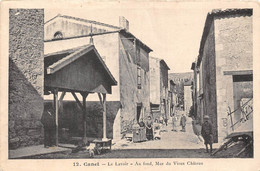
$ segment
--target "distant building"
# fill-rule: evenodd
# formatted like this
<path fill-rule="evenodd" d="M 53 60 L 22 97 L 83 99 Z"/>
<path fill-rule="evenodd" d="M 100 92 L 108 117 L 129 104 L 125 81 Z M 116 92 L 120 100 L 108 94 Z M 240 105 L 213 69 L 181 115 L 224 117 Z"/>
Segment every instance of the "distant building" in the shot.
<path fill-rule="evenodd" d="M 117 110 L 110 110 L 112 111 L 116 111 L 111 119 L 108 119 L 108 124 L 113 126 L 112 132 L 108 132 L 109 138 L 120 139 L 124 133 L 131 131 L 133 123 L 138 121 L 140 117 L 145 118 L 150 114 L 150 83 L 149 60 L 149 54 L 152 50 L 146 45 L 132 34 L 129 31 L 129 22 L 123 17 L 119 18 L 120 27 L 114 26 L 99 22 L 63 15 L 59 15 L 45 23 L 44 29 L 45 37 L 45 55 L 63 50 L 67 50 L 72 48 L 76 48 L 86 44 L 93 43 L 114 77 L 117 80 L 118 84 L 112 88 L 112 95 L 107 97 L 107 102 L 119 102 L 121 107 Z M 93 133 L 87 132 L 87 136 L 96 136 L 100 135 L 93 130 Z M 89 124 L 90 129 L 95 128 L 95 122 L 92 116 L 93 121 Z M 95 120 L 102 120 L 102 118 L 98 118 Z M 87 115 L 91 118 L 90 114 Z M 97 106 L 99 103 L 97 100 Z"/>
<path fill-rule="evenodd" d="M 168 83 L 168 70 L 170 70 L 166 63 L 163 59 L 156 58 L 154 57 L 150 57 L 149 65 L 150 69 L 150 97 L 151 111 L 155 118 L 162 116 L 163 117 L 169 118 L 169 110 L 170 112 L 169 103 L 170 103 L 168 93 L 168 88 L 169 90 Z"/>
<path fill-rule="evenodd" d="M 185 114 L 189 115 L 190 108 L 192 105 L 192 89 L 191 91 L 192 85 L 192 81 L 187 81 L 189 82 L 185 82 L 184 85 L 184 108 Z"/>
<path fill-rule="evenodd" d="M 253 90 L 253 41 L 252 14 L 252 9 L 228 9 L 226 10 L 214 10 L 210 13 L 208 13 L 201 41 L 198 59 L 192 64 L 192 68 L 194 71 L 194 81 L 193 98 L 197 117 L 202 123 L 204 115 L 209 115 L 214 127 L 214 142 L 222 141 L 227 135 L 235 130 L 243 124 L 239 121 L 250 123 L 251 128 L 247 128 L 252 131 L 252 116 L 253 114 L 251 109 L 246 112 L 244 109 L 246 101 L 252 106 Z M 233 113 L 230 115 L 227 113 Z"/>
<path fill-rule="evenodd" d="M 179 109 L 184 109 L 184 83 L 187 82 L 192 81 L 193 79 L 193 73 L 191 72 L 187 72 L 185 73 L 169 73 L 169 80 L 172 80 L 175 84 L 176 91 L 177 95 L 177 104 L 176 104 Z"/>

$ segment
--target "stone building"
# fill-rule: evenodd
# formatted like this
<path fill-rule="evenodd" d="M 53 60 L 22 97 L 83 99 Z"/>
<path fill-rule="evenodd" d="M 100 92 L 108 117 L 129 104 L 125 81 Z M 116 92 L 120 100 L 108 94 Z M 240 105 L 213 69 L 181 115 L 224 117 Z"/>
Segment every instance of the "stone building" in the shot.
<path fill-rule="evenodd" d="M 202 123 L 204 114 L 209 115 L 214 127 L 214 142 L 222 141 L 228 134 L 241 125 L 240 121 L 245 113 L 242 108 L 242 103 L 253 98 L 253 47 L 252 43 L 253 39 L 252 20 L 252 9 L 229 9 L 225 10 L 214 10 L 210 13 L 207 16 L 199 50 L 199 55 L 195 62 L 191 65 L 194 72 L 194 86 L 193 93 L 197 116 Z M 246 120 L 252 120 L 252 112 L 246 115 Z M 233 113 L 232 117 L 227 113 Z"/>
<path fill-rule="evenodd" d="M 177 95 L 177 103 L 176 103 L 178 108 L 184 109 L 184 83 L 190 81 L 194 80 L 193 79 L 193 73 L 191 72 L 185 72 L 183 73 L 169 73 L 169 80 L 172 80 L 175 84 L 176 91 Z"/>
<path fill-rule="evenodd" d="M 160 116 L 164 117 L 169 118 L 169 114 L 170 110 L 169 106 L 170 104 L 168 93 L 168 70 L 170 70 L 166 63 L 163 59 L 156 58 L 154 57 L 150 57 L 149 63 L 150 71 L 150 97 L 151 111 L 153 115 L 154 119 L 160 117 Z"/>
<path fill-rule="evenodd" d="M 107 134 L 110 135 L 115 139 L 120 139 L 124 133 L 131 130 L 134 123 L 141 117 L 146 118 L 146 116 L 150 114 L 150 85 L 149 62 L 149 54 L 152 50 L 146 45 L 132 34 L 129 31 L 129 22 L 124 17 L 120 17 L 119 21 L 120 27 L 99 22 L 63 15 L 58 15 L 44 24 L 45 41 L 45 55 L 59 51 L 75 48 L 89 43 L 90 42 L 94 44 L 98 52 L 116 80 L 118 84 L 112 87 L 112 95 L 108 95 L 107 98 L 108 104 L 111 102 L 116 102 L 120 103 L 120 108 L 117 110 L 110 109 L 118 113 L 111 114 L 113 119 L 108 120 L 108 124 L 114 128 Z M 90 122 L 89 128 L 96 128 L 91 124 L 97 124 L 93 122 Z M 89 97 L 92 102 L 96 100 Z M 92 134 L 91 136 L 97 136 L 97 134 Z M 118 107 L 118 105 L 112 105 L 111 107 L 115 106 Z M 97 108 L 96 112 L 100 113 Z M 98 120 L 103 118 L 95 118 Z M 97 99 L 97 104 L 99 103 Z"/>
<path fill-rule="evenodd" d="M 40 121 L 43 110 L 44 103 L 43 98 L 44 76 L 44 63 L 43 59 L 44 45 L 44 13 L 43 9 L 10 9 L 9 14 L 9 113 L 8 117 L 9 121 L 8 123 L 9 127 L 9 149 L 18 148 L 16 147 L 41 144 L 43 140 L 42 125 Z"/>

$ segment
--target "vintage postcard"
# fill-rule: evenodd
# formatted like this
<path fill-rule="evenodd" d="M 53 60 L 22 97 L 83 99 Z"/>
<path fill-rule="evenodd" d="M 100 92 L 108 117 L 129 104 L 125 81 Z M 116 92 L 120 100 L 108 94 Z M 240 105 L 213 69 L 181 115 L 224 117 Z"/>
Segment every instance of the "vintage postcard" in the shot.
<path fill-rule="evenodd" d="M 260 170 L 259 153 L 259 127 L 257 123 L 259 119 L 259 58 L 260 53 L 259 43 L 260 17 L 259 2 L 253 1 L 244 2 L 236 1 L 227 2 L 221 1 L 204 2 L 150 1 L 74 1 L 2 1 L 1 6 L 1 68 L 1 145 L 0 170 L 120 170 L 126 169 L 179 170 Z"/>

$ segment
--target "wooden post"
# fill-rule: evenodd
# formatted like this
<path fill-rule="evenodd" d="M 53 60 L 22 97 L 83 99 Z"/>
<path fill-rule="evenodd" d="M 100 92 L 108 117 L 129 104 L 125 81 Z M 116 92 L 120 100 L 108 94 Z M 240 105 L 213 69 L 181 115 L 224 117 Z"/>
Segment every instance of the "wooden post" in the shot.
<path fill-rule="evenodd" d="M 58 103 L 58 89 L 54 89 L 53 91 L 54 99 L 55 112 L 55 116 L 56 130 L 55 141 L 56 139 L 55 144 L 57 147 L 58 145 L 58 112 L 59 108 Z"/>
<path fill-rule="evenodd" d="M 82 108 L 83 106 L 82 111 L 83 109 L 83 143 L 86 144 L 87 143 L 86 132 L 86 99 L 88 95 L 88 93 L 84 93 L 86 92 L 82 93 L 81 92 L 83 104 Z"/>
<path fill-rule="evenodd" d="M 106 128 L 106 94 L 103 94 L 103 139 L 102 140 L 106 141 L 107 140 L 107 136 L 106 131 L 107 133 Z"/>
<path fill-rule="evenodd" d="M 61 112 L 62 114 L 63 112 L 63 100 L 66 93 L 66 91 L 63 91 L 59 99 L 59 109 Z"/>

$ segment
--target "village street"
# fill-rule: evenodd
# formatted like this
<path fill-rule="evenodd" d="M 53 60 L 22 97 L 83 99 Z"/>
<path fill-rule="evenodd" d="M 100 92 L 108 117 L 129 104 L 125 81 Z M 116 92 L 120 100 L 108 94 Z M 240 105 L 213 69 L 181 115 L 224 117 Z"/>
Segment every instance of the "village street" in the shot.
<path fill-rule="evenodd" d="M 182 132 L 180 126 L 177 127 L 178 132 L 172 131 L 172 125 L 171 120 L 168 125 L 163 128 L 167 131 L 162 132 L 161 136 L 161 140 L 157 140 L 134 143 L 125 139 L 123 139 L 112 146 L 112 150 L 101 154 L 102 155 L 95 155 L 94 158 L 211 158 L 210 154 L 206 153 L 205 152 L 204 144 L 201 142 L 198 143 L 198 140 L 194 133 L 192 129 L 191 118 L 187 117 L 187 121 L 186 132 Z M 33 158 L 89 158 L 89 153 L 86 151 L 80 151 L 76 153 L 57 153 L 45 155 L 41 155 L 32 157 Z M 213 145 L 214 149 L 218 147 L 217 145 Z"/>
<path fill-rule="evenodd" d="M 207 9 L 193 19 L 204 21 L 197 30 L 197 36 L 191 38 L 187 33 L 194 27 L 194 23 L 180 25 L 168 20 L 166 26 L 156 22 L 151 25 L 144 23 L 144 27 L 136 28 L 138 23 L 152 19 L 144 17 L 134 17 L 120 11 L 110 16 L 115 22 L 93 16 L 93 20 L 83 11 L 79 16 L 77 10 L 71 13 L 55 14 L 50 10 L 11 9 L 9 13 L 10 24 L 9 67 L 8 121 L 8 158 L 13 159 L 34 159 L 139 158 L 250 158 L 254 157 L 253 120 L 253 64 L 252 9 L 238 9 Z M 212 154 L 206 153 L 204 142 L 198 136 L 201 131 L 204 137 L 205 143 L 213 146 Z M 175 39 L 177 33 L 182 33 L 179 39 Z M 170 13 L 162 16 L 169 19 Z M 192 51 L 189 47 L 198 44 Z M 33 26 L 34 35 L 31 30 L 29 26 Z M 196 42 L 189 44 L 193 38 Z M 181 19 L 171 14 L 177 20 Z M 186 41 L 183 37 L 189 37 Z M 194 15 L 199 11 L 195 10 Z"/>

